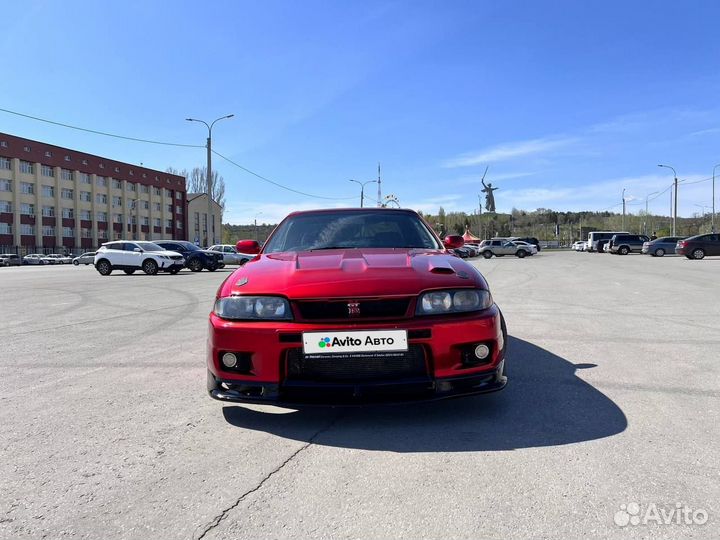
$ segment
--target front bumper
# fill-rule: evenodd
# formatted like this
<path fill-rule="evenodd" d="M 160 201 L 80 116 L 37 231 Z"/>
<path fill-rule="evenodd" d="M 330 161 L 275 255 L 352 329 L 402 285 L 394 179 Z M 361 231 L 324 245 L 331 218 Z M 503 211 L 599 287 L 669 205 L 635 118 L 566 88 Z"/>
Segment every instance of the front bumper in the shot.
<path fill-rule="evenodd" d="M 494 371 L 451 378 L 427 379 L 421 378 L 382 382 L 351 384 L 314 384 L 303 382 L 266 383 L 249 381 L 225 380 L 218 378 L 208 370 L 207 377 L 207 389 L 210 397 L 220 401 L 242 403 L 268 404 L 289 406 L 308 405 L 345 406 L 379 403 L 388 404 L 438 400 L 493 392 L 501 390 L 507 385 L 503 360 Z"/>

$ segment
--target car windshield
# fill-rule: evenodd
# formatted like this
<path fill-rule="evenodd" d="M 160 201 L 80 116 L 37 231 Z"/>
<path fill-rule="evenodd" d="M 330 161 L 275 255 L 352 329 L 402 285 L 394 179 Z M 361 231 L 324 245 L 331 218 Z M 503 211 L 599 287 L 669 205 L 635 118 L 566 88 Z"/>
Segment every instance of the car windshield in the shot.
<path fill-rule="evenodd" d="M 133 242 L 136 244 L 145 251 L 165 251 L 166 249 L 157 245 L 157 244 L 150 242 Z"/>
<path fill-rule="evenodd" d="M 202 251 L 202 249 L 190 242 L 175 242 L 180 245 L 189 251 Z"/>
<path fill-rule="evenodd" d="M 279 226 L 265 246 L 264 253 L 351 248 L 412 248 L 441 249 L 440 245 L 419 216 L 411 212 L 386 210 L 380 211 L 358 211 L 345 211 L 309 213 L 289 216 Z"/>

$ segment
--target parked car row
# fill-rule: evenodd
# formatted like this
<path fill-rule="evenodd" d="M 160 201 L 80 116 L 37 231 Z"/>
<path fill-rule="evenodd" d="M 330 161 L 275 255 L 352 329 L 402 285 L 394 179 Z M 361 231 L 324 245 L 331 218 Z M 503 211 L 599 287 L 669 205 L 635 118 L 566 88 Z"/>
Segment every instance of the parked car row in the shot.
<path fill-rule="evenodd" d="M 658 238 L 651 238 L 645 235 L 620 232 L 615 233 L 604 231 L 590 233 L 587 242 L 578 241 L 573 244 L 572 249 L 576 251 L 583 251 L 624 255 L 635 253 L 647 254 L 656 257 L 662 257 L 669 254 L 676 254 L 691 259 L 699 260 L 707 256 L 720 256 L 720 234 L 714 233 L 702 234 L 689 237 L 677 236 L 665 236 Z"/>

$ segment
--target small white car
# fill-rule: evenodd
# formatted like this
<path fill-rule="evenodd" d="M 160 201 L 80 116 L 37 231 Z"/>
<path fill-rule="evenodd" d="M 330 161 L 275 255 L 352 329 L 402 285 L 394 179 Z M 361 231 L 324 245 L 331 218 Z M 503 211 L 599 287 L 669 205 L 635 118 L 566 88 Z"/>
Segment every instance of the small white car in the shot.
<path fill-rule="evenodd" d="M 24 256 L 22 260 L 22 264 L 27 265 L 36 265 L 55 264 L 54 259 L 48 259 L 47 255 L 39 254 L 29 254 Z"/>
<path fill-rule="evenodd" d="M 101 275 L 106 276 L 111 274 L 114 269 L 123 270 L 128 276 L 141 269 L 145 274 L 154 275 L 161 271 L 177 274 L 184 266 L 184 259 L 182 255 L 173 251 L 169 251 L 149 241 L 136 241 L 120 240 L 103 244 L 96 253 L 94 259 L 94 266 Z"/>
<path fill-rule="evenodd" d="M 577 241 L 572 244 L 572 249 L 579 252 L 581 251 L 585 251 L 586 247 L 586 242 L 582 241 Z"/>
<path fill-rule="evenodd" d="M 223 253 L 223 262 L 227 265 L 244 265 L 248 260 L 252 259 L 256 256 L 243 253 L 238 253 L 235 246 L 221 244 L 219 245 L 214 245 L 209 247 L 208 250 Z"/>
<path fill-rule="evenodd" d="M 96 252 L 88 252 L 84 253 L 79 256 L 72 259 L 72 263 L 77 266 L 80 264 L 88 265 L 94 263 L 94 259 Z"/>
<path fill-rule="evenodd" d="M 530 253 L 530 255 L 534 255 L 538 253 L 538 247 L 533 244 L 523 241 L 518 240 L 515 240 L 512 242 L 516 245 L 521 246 L 528 249 Z"/>
<path fill-rule="evenodd" d="M 46 257 L 54 259 L 56 264 L 68 264 L 72 263 L 72 258 L 68 256 L 61 254 L 60 254 L 54 253 L 56 254 L 51 254 Z"/>

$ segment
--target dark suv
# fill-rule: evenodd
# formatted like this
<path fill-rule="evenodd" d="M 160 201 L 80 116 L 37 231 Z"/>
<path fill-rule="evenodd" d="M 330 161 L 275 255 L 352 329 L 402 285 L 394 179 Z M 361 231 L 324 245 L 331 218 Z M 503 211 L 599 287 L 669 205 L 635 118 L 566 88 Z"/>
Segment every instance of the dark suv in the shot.
<path fill-rule="evenodd" d="M 202 250 L 194 244 L 187 241 L 171 240 L 159 240 L 154 243 L 168 250 L 177 252 L 183 256 L 186 267 L 195 273 L 205 269 L 211 272 L 224 267 L 223 255 L 214 251 Z"/>
<path fill-rule="evenodd" d="M 610 252 L 615 254 L 626 255 L 631 252 L 641 253 L 644 242 L 648 242 L 650 240 L 648 236 L 644 235 L 624 234 L 616 234 L 609 240 L 610 248 Z"/>
<path fill-rule="evenodd" d="M 690 237 L 684 240 L 678 241 L 675 250 L 676 254 L 685 256 L 689 259 L 702 259 L 706 256 L 713 256 L 720 255 L 720 234 L 715 233 L 711 234 L 704 234 Z"/>

